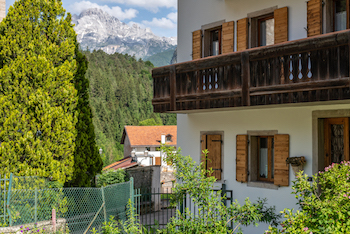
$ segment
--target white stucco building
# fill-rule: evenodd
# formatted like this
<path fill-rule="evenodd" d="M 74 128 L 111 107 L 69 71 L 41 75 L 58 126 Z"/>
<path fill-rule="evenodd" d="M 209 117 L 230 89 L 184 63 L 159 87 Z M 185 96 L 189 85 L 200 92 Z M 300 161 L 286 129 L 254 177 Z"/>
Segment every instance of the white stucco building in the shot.
<path fill-rule="evenodd" d="M 148 166 L 157 165 L 161 166 L 161 171 L 173 171 L 172 167 L 167 165 L 164 160 L 166 154 L 160 150 L 161 145 L 163 144 L 171 146 L 176 147 L 177 143 L 177 126 L 125 126 L 122 137 L 121 142 L 124 146 L 124 158 L 131 156 L 137 159 L 137 163 L 141 166 Z"/>
<path fill-rule="evenodd" d="M 6 0 L 0 0 L 0 23 L 3 19 L 4 17 L 5 19 L 6 13 Z"/>
<path fill-rule="evenodd" d="M 178 64 L 153 69 L 154 87 L 153 105 L 156 112 L 165 112 L 178 113 L 177 146 L 181 147 L 183 155 L 191 155 L 197 163 L 201 161 L 201 150 L 208 147 L 210 161 L 205 165 L 214 169 L 218 187 L 225 183 L 228 189 L 233 191 L 233 197 L 243 203 L 247 196 L 252 200 L 267 197 L 269 205 L 275 205 L 278 212 L 286 208 L 297 208 L 296 201 L 291 189 L 292 181 L 295 177 L 290 165 L 285 162 L 288 157 L 304 156 L 306 160 L 304 167 L 305 173 L 311 176 L 331 163 L 349 159 L 350 78 L 349 72 L 350 15 L 348 1 L 318 0 L 303 1 L 271 0 L 254 1 L 220 0 L 178 0 Z M 261 233 L 268 228 L 263 224 L 256 228 L 252 227 L 246 228 L 244 233 Z"/>

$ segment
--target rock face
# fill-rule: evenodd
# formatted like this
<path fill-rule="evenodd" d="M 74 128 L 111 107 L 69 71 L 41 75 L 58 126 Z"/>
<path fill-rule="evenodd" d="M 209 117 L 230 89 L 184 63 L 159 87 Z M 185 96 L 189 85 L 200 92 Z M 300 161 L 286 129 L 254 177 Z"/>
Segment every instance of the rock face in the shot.
<path fill-rule="evenodd" d="M 176 38 L 159 37 L 153 34 L 150 29 L 145 29 L 141 28 L 135 24 L 130 26 L 122 22 L 115 17 L 111 16 L 107 13 L 99 9 L 93 8 L 84 11 L 78 16 L 73 14 L 72 19 L 72 23 L 74 23 L 78 41 L 83 49 L 96 50 L 100 49 L 111 55 L 116 52 L 126 54 L 135 55 L 136 58 L 144 58 L 164 51 L 170 49 L 175 49 L 177 41 Z"/>

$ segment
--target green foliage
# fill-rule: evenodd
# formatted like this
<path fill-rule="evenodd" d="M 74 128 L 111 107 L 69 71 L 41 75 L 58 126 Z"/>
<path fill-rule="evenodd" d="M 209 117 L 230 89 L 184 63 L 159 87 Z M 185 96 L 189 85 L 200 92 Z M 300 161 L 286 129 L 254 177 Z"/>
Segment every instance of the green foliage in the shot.
<path fill-rule="evenodd" d="M 97 185 L 99 187 L 110 185 L 118 183 L 122 183 L 127 181 L 127 178 L 125 170 L 121 169 L 116 169 L 118 170 L 109 170 L 104 172 L 100 175 L 98 176 Z"/>
<path fill-rule="evenodd" d="M 172 218 L 165 229 L 152 229 L 149 233 L 182 233 L 186 234 L 201 233 L 211 234 L 212 233 L 241 233 L 240 225 L 248 226 L 249 225 L 257 225 L 257 221 L 266 222 L 277 223 L 278 216 L 272 214 L 274 208 L 265 206 L 266 199 L 260 200 L 256 203 L 251 203 L 248 198 L 242 206 L 236 201 L 228 208 L 224 203 L 225 197 L 221 197 L 220 192 L 216 194 L 212 189 L 215 178 L 207 175 L 212 173 L 212 170 L 206 170 L 202 168 L 203 164 L 197 165 L 190 156 L 184 157 L 172 147 L 162 146 L 162 151 L 166 152 L 167 156 L 166 160 L 168 165 L 172 164 L 176 170 L 175 174 L 177 181 L 181 181 L 181 183 L 177 183 L 174 189 L 174 195 L 171 202 L 175 205 L 183 202 L 184 195 L 190 196 L 192 200 L 198 207 L 197 213 L 192 212 L 187 208 L 182 214 L 178 211 L 177 216 Z M 138 224 L 134 207 L 129 200 L 128 209 L 128 213 L 126 222 L 117 222 L 112 220 L 103 227 L 103 234 L 136 233 L 148 233 L 148 231 Z M 233 230 L 229 230 L 228 225 L 231 221 L 236 224 Z M 207 154 L 208 150 L 203 153 Z"/>
<path fill-rule="evenodd" d="M 140 122 L 139 121 L 139 126 L 162 126 L 163 124 L 162 125 L 162 121 L 159 117 L 156 119 L 152 118 L 144 120 Z"/>
<path fill-rule="evenodd" d="M 78 116 L 78 121 L 76 125 L 77 135 L 75 142 L 76 146 L 74 153 L 74 171 L 72 180 L 67 183 L 66 186 L 79 187 L 91 187 L 94 183 L 94 177 L 101 172 L 103 163 L 96 144 L 94 128 L 92 120 L 92 113 L 89 101 L 89 82 L 85 75 L 88 65 L 86 57 L 80 52 L 78 43 L 77 42 L 75 51 L 77 64 L 77 70 L 75 76 L 74 83 L 75 87 L 78 92 L 78 103 L 76 109 Z"/>
<path fill-rule="evenodd" d="M 136 60 L 134 56 L 118 54 L 117 53 L 110 55 L 100 50 L 91 53 L 88 51 L 83 52 L 89 62 L 89 66 L 86 73 L 86 77 L 90 83 L 90 100 L 93 116 L 93 122 L 95 129 L 97 146 L 103 148 L 103 164 L 107 165 L 122 158 L 123 156 L 123 146 L 120 144 L 123 131 L 125 125 L 138 125 L 141 121 L 153 118 L 157 124 L 160 117 L 163 125 L 176 125 L 176 114 L 163 114 L 153 113 L 152 101 L 153 89 L 153 82 L 151 72 L 153 65 L 148 61 Z"/>
<path fill-rule="evenodd" d="M 130 199 L 127 205 L 127 217 L 126 221 L 116 221 L 111 217 L 109 222 L 103 224 L 105 225 L 102 227 L 103 233 L 104 234 L 120 234 L 124 233 L 131 234 L 143 234 L 152 233 L 154 232 L 150 232 L 140 224 L 138 223 L 137 219 L 137 215 L 135 212 L 134 204 L 132 203 Z M 94 228 L 92 231 L 93 234 L 97 234 L 97 232 Z M 156 233 L 155 230 L 154 233 Z"/>
<path fill-rule="evenodd" d="M 333 164 L 325 168 L 325 171 L 314 175 L 312 184 L 307 180 L 308 176 L 303 174 L 303 172 L 298 172 L 296 181 L 293 181 L 292 192 L 295 196 L 300 206 L 300 211 L 292 212 L 294 210 L 286 209 L 282 212 L 285 216 L 286 220 L 282 224 L 282 230 L 270 227 L 270 233 L 279 233 L 283 232 L 290 233 L 350 233 L 350 162 L 343 162 L 340 164 Z"/>
<path fill-rule="evenodd" d="M 152 64 L 156 67 L 164 66 L 169 65 L 174 53 L 174 49 L 168 49 L 168 50 L 155 54 L 146 58 L 143 59 L 152 62 Z"/>
<path fill-rule="evenodd" d="M 50 178 L 63 183 L 71 179 L 73 172 L 76 131 L 75 125 L 77 121 L 76 106 L 78 101 L 77 92 L 74 86 L 74 76 L 76 71 L 75 48 L 76 35 L 71 22 L 71 14 L 66 15 L 60 0 L 18 0 L 9 8 L 7 16 L 0 24 L 0 140 L 0 174 L 8 174 L 12 172 L 18 176 L 33 175 Z"/>
<path fill-rule="evenodd" d="M 277 223 L 278 216 L 274 216 L 268 211 L 273 211 L 275 208 L 266 208 L 265 204 L 266 200 L 261 200 L 257 203 L 251 203 L 248 197 L 245 201 L 244 205 L 241 206 L 237 200 L 227 207 L 223 201 L 226 197 L 221 197 L 221 193 L 214 192 L 212 189 L 216 180 L 215 177 L 207 176 L 212 174 L 212 170 L 208 170 L 204 169 L 203 164 L 197 165 L 190 156 L 184 157 L 172 147 L 168 147 L 162 146 L 162 151 L 166 152 L 167 156 L 166 160 L 168 165 L 172 164 L 175 169 L 176 181 L 182 181 L 176 185 L 174 189 L 175 196 L 172 202 L 174 205 L 182 202 L 184 196 L 187 194 L 198 207 L 198 213 L 193 213 L 187 208 L 183 214 L 178 213 L 178 217 L 174 218 L 168 223 L 166 231 L 172 233 L 229 233 L 228 223 L 233 221 L 234 227 L 232 233 L 242 233 L 240 226 L 257 225 L 259 221 L 266 222 Z M 206 156 L 209 152 L 206 150 L 202 152 Z M 266 218 L 266 214 L 271 215 Z"/>

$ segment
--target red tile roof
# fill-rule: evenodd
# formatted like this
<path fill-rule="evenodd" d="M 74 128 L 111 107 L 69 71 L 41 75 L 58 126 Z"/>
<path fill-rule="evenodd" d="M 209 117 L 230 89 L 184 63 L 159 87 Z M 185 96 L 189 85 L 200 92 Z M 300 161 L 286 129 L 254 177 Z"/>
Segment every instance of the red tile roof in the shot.
<path fill-rule="evenodd" d="M 123 169 L 133 167 L 138 165 L 137 162 L 133 162 L 131 156 L 129 156 L 125 158 L 109 165 L 103 168 L 103 170 L 112 169 L 116 170 L 120 168 Z"/>
<path fill-rule="evenodd" d="M 156 147 L 160 146 L 161 142 L 161 135 L 171 135 L 171 142 L 166 142 L 166 144 L 173 146 L 177 146 L 177 127 L 176 125 L 174 126 L 125 126 L 122 137 L 121 144 L 124 144 L 125 139 L 126 135 L 129 139 L 131 147 L 149 147 L 151 146 Z"/>

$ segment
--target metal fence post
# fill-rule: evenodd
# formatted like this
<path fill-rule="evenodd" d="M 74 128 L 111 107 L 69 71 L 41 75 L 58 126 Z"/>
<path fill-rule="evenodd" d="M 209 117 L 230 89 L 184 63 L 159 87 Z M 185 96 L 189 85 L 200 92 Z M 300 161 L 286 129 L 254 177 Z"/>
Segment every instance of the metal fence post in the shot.
<path fill-rule="evenodd" d="M 104 221 L 107 222 L 106 208 L 105 197 L 104 191 L 104 187 L 101 187 L 102 197 L 103 202 L 104 206 L 103 204 L 104 214 Z"/>
<path fill-rule="evenodd" d="M 37 193 L 38 191 L 36 187 L 35 189 L 35 209 L 34 213 L 35 223 L 37 223 L 37 196 L 38 194 Z"/>
<path fill-rule="evenodd" d="M 12 173 L 10 174 L 9 183 L 8 193 L 7 196 L 8 194 L 7 201 L 7 210 L 9 218 L 9 226 L 12 226 L 12 221 L 10 207 L 10 203 L 11 193 L 12 185 L 13 175 Z"/>
<path fill-rule="evenodd" d="M 4 202 L 3 207 L 4 214 L 3 215 L 4 219 L 4 223 L 6 223 L 6 174 L 5 173 L 4 178 L 3 182 L 4 180 L 3 186 L 4 184 L 3 197 L 4 195 L 3 202 Z"/>
<path fill-rule="evenodd" d="M 134 204 L 134 180 L 132 176 L 130 179 L 130 194 L 131 206 L 135 205 Z"/>
<path fill-rule="evenodd" d="M 227 200 L 226 195 L 226 184 L 222 184 L 221 194 L 221 198 L 224 205 L 226 206 L 227 205 L 226 198 Z"/>

